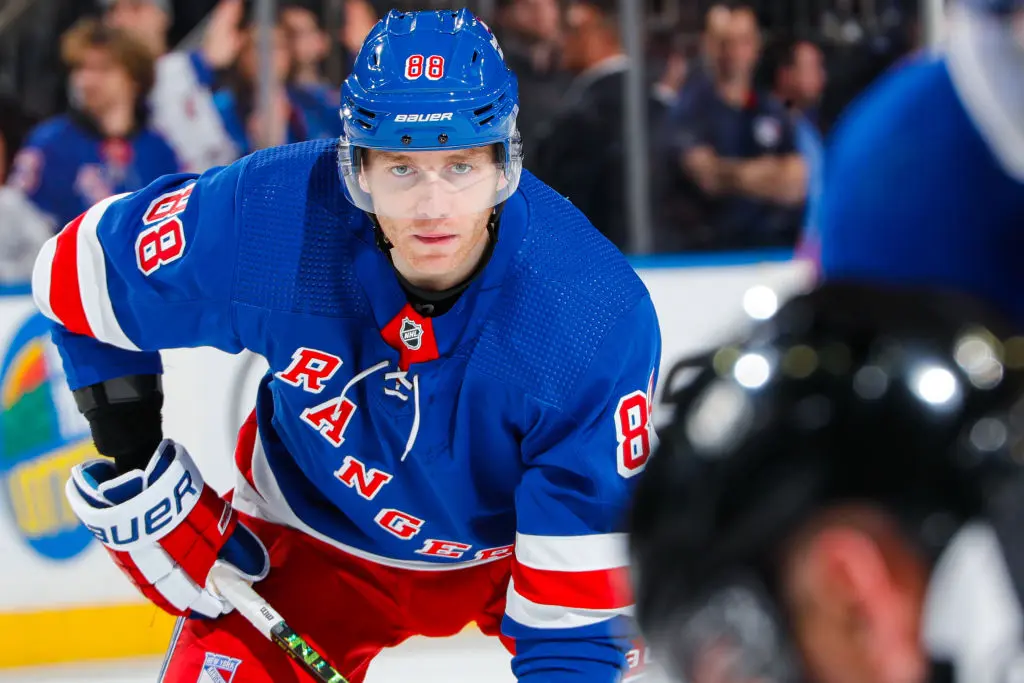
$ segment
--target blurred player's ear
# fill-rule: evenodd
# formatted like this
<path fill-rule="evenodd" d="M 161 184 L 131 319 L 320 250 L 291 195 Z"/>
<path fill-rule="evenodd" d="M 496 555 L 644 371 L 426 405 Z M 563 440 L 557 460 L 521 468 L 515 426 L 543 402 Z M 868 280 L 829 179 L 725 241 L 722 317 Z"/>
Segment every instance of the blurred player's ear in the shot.
<path fill-rule="evenodd" d="M 873 604 L 879 596 L 884 596 L 890 589 L 891 579 L 880 547 L 866 532 L 849 527 L 836 526 L 823 529 L 810 541 L 807 556 L 809 580 L 821 582 L 820 588 L 830 595 L 834 595 L 841 601 L 852 605 Z"/>
<path fill-rule="evenodd" d="M 877 663 L 879 674 L 905 669 L 916 651 L 917 625 L 913 616 L 920 608 L 913 592 L 903 579 L 900 558 L 893 556 L 894 549 L 886 540 L 866 530 L 851 526 L 836 525 L 821 529 L 808 542 L 801 579 L 805 582 L 803 588 L 811 593 L 813 600 L 835 616 L 835 623 L 852 645 L 868 660 Z"/>

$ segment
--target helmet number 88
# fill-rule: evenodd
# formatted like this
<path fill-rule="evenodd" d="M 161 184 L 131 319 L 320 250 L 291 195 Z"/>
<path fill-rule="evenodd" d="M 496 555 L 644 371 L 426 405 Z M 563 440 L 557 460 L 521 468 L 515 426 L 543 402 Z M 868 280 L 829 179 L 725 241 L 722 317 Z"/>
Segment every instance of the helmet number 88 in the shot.
<path fill-rule="evenodd" d="M 439 80 L 444 76 L 445 62 L 444 58 L 439 55 L 431 55 L 425 58 L 422 54 L 414 54 L 407 58 L 405 66 L 405 78 L 408 80 L 415 80 L 424 75 L 430 80 Z"/>

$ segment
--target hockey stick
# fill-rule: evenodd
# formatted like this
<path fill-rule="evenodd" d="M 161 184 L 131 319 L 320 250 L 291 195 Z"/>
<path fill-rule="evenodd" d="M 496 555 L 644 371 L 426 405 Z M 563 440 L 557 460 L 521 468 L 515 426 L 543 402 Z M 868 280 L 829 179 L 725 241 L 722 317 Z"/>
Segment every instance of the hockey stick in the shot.
<path fill-rule="evenodd" d="M 275 643 L 296 660 L 311 674 L 324 683 L 349 683 L 347 679 L 334 669 L 323 656 L 309 645 L 285 621 L 247 582 L 232 571 L 216 564 L 211 571 L 209 578 L 216 590 L 235 607 L 241 615 L 270 640 Z"/>

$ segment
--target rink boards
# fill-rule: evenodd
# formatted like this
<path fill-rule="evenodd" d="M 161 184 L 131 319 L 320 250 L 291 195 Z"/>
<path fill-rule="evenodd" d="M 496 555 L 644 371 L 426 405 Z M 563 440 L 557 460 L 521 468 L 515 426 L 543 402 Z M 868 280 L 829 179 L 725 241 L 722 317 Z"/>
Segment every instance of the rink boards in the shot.
<path fill-rule="evenodd" d="M 171 618 L 143 602 L 84 528 L 77 524 L 64 499 L 63 488 L 70 465 L 89 456 L 91 447 L 87 428 L 65 387 L 59 359 L 48 340 L 47 325 L 35 311 L 28 295 L 0 296 L 0 556 L 0 667 L 156 654 L 163 651 L 171 631 Z M 683 259 L 638 260 L 635 265 L 653 295 L 661 326 L 664 347 L 663 369 L 679 357 L 699 351 L 729 336 L 756 316 L 770 313 L 774 297 L 781 300 L 810 283 L 813 271 L 809 264 L 789 261 L 783 253 L 748 257 L 734 255 Z M 265 367 L 260 359 L 247 354 L 231 355 L 208 349 L 165 352 L 164 432 L 189 447 L 212 486 L 222 492 L 232 485 L 228 471 L 235 431 L 252 406 L 253 390 Z"/>

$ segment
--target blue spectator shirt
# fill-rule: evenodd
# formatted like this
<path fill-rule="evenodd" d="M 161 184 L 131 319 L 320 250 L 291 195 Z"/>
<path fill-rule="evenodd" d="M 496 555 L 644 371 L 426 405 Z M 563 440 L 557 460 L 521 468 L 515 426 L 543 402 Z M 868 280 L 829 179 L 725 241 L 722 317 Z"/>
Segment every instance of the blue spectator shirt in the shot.
<path fill-rule="evenodd" d="M 698 147 L 710 146 L 719 157 L 732 159 L 752 159 L 767 155 L 789 155 L 797 152 L 794 127 L 789 113 L 780 102 L 768 94 L 752 92 L 745 106 L 738 109 L 723 101 L 713 89 L 692 91 L 692 97 L 682 100 L 679 107 L 670 112 L 667 122 L 667 133 L 671 157 L 678 166 L 684 154 Z M 712 198 L 706 196 L 691 182 L 686 190 L 701 207 L 702 222 L 713 229 L 716 247 L 742 247 L 775 245 L 794 241 L 798 224 L 792 209 L 756 199 L 739 196 Z"/>
<path fill-rule="evenodd" d="M 325 84 L 308 86 L 293 86 L 289 88 L 289 96 L 293 104 L 299 111 L 303 118 L 309 139 L 315 139 L 338 138 L 342 132 L 342 124 L 340 114 L 340 91 L 336 88 Z"/>
<path fill-rule="evenodd" d="M 15 159 L 9 184 L 20 190 L 45 214 L 52 218 L 55 228 L 61 227 L 101 200 L 116 194 L 138 190 L 160 177 L 181 170 L 177 157 L 163 137 L 149 128 L 139 128 L 126 138 L 111 138 L 104 136 L 90 119 L 79 111 L 45 120 L 32 131 Z"/>

